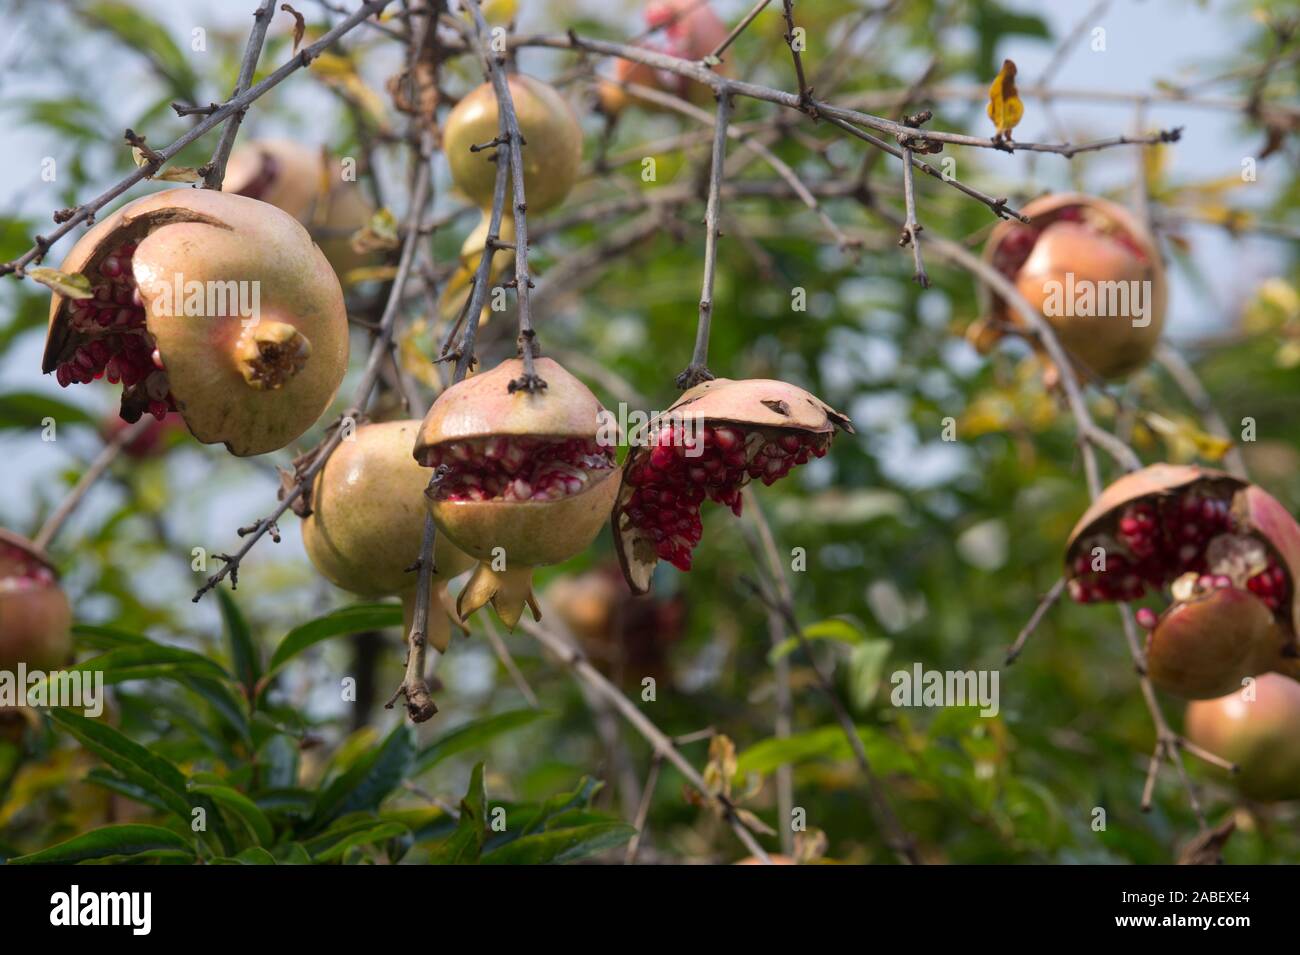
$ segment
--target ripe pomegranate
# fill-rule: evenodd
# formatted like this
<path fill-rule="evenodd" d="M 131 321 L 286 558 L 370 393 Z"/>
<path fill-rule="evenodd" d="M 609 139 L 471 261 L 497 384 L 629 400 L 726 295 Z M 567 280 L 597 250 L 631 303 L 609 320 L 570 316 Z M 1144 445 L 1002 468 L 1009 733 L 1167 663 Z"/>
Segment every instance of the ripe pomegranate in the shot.
<path fill-rule="evenodd" d="M 527 211 L 538 214 L 561 203 L 576 181 L 582 157 L 583 134 L 577 118 L 564 97 L 552 87 L 532 77 L 512 73 L 508 80 L 513 103 L 525 144 L 522 149 Z M 490 207 L 493 197 L 498 149 L 491 148 L 473 152 L 470 147 L 490 142 L 499 136 L 497 100 L 491 83 L 483 84 L 464 97 L 448 115 L 443 132 L 443 146 L 455 185 L 479 206 Z M 506 151 L 500 151 L 501 161 L 507 161 Z M 508 188 L 507 205 L 512 205 Z"/>
<path fill-rule="evenodd" d="M 374 212 L 356 180 L 344 180 L 341 162 L 329 157 L 323 149 L 287 140 L 258 140 L 237 147 L 230 156 L 223 185 L 224 191 L 267 202 L 286 212 L 307 228 L 339 276 L 365 264 L 369 257 L 352 249 L 351 236 L 366 225 Z"/>
<path fill-rule="evenodd" d="M 420 554 L 425 517 L 423 495 L 430 475 L 412 459 L 411 453 L 421 422 L 408 420 L 361 425 L 349 440 L 342 441 L 316 477 L 311 496 L 312 511 L 302 524 L 303 541 L 308 557 L 319 572 L 338 587 L 364 597 L 400 596 L 407 611 L 408 632 L 418 579 L 412 568 Z M 451 633 L 445 615 L 436 611 L 444 600 L 447 581 L 470 568 L 474 562 L 439 533 L 435 541 L 433 585 L 435 589 L 427 637 L 438 650 L 445 650 Z"/>
<path fill-rule="evenodd" d="M 1193 700 L 1217 697 L 1239 688 L 1244 678 L 1272 670 L 1292 672 L 1297 664 L 1295 635 L 1300 613 L 1300 599 L 1293 584 L 1300 565 L 1300 527 L 1277 501 L 1261 489 L 1222 472 L 1191 466 L 1156 464 L 1118 479 L 1103 492 L 1078 522 L 1068 541 L 1066 558 L 1069 592 L 1077 602 L 1155 600 L 1137 611 L 1138 623 L 1148 630 L 1147 665 L 1152 683 L 1172 694 Z"/>
<path fill-rule="evenodd" d="M 713 379 L 687 390 L 669 410 L 651 422 L 644 440 L 627 457 L 612 523 L 617 549 L 627 582 L 635 593 L 647 593 L 655 565 L 661 557 L 685 572 L 691 568 L 691 552 L 702 537 L 700 506 L 706 498 L 727 505 L 739 517 L 742 505 L 741 488 L 753 477 L 769 485 L 812 457 L 823 457 L 837 428 L 852 433 L 850 420 L 801 388 L 781 381 Z"/>
<path fill-rule="evenodd" d="M 1167 283 L 1159 249 L 1153 238 L 1130 212 L 1113 202 L 1082 194 L 1055 194 L 1038 198 L 1022 210 L 1034 220 L 1029 224 L 1004 219 L 992 230 L 983 258 L 1011 280 L 1030 305 L 1039 310 L 1054 329 L 1064 349 L 1085 369 L 1105 378 L 1121 378 L 1146 364 L 1158 345 L 1165 318 Z M 982 289 L 986 319 L 972 327 L 972 341 L 985 349 L 1001 336 L 994 328 L 997 322 L 1021 323 L 1016 313 L 986 287 Z"/>
<path fill-rule="evenodd" d="M 647 4 L 644 11 L 646 27 L 660 32 L 640 43 L 644 48 L 686 59 L 699 61 L 710 55 L 730 32 L 709 3 L 698 0 L 659 0 Z M 619 58 L 615 63 L 615 79 L 619 82 L 651 87 L 683 98 L 702 106 L 712 102 L 713 94 L 711 88 L 683 76 Z M 607 81 L 600 81 L 598 91 L 602 109 L 609 115 L 617 115 L 632 101 L 639 101 L 635 93 Z M 725 61 L 714 67 L 715 72 L 727 76 L 730 71 Z"/>
<path fill-rule="evenodd" d="M 26 539 L 9 531 L 0 529 L 0 671 L 16 672 L 19 662 L 32 670 L 52 670 L 68 662 L 72 648 L 70 629 L 72 613 L 67 598 L 58 584 L 58 576 L 47 556 Z"/>
<path fill-rule="evenodd" d="M 1243 690 L 1216 699 L 1189 703 L 1185 720 L 1185 733 L 1192 742 L 1236 764 L 1239 772 L 1231 778 L 1234 784 L 1246 797 L 1263 801 L 1300 799 L 1300 684 L 1290 677 L 1270 673 L 1258 676 L 1250 694 Z"/>
<path fill-rule="evenodd" d="M 43 368 L 65 386 L 104 378 L 124 385 L 120 416 L 131 423 L 147 411 L 161 420 L 170 411 L 179 411 L 194 436 L 203 443 L 224 443 L 233 454 L 247 456 L 280 449 L 306 431 L 327 407 L 343 377 L 348 358 L 348 328 L 342 293 L 336 276 L 301 225 L 274 206 L 241 196 L 186 188 L 160 192 L 135 201 L 100 222 L 79 240 L 62 264 L 61 272 L 85 274 L 95 289 L 91 298 L 75 299 L 58 292 L 53 295 Z"/>
<path fill-rule="evenodd" d="M 607 518 L 618 487 L 614 448 L 600 441 L 603 408 L 589 389 L 550 358 L 535 361 L 536 372 L 548 385 L 543 391 L 509 390 L 509 384 L 523 374 L 522 359 L 507 360 L 488 372 L 465 379 L 443 392 L 428 411 L 415 446 L 415 459 L 424 466 L 438 469 L 437 484 L 426 492 L 428 507 L 441 532 L 480 563 L 456 602 L 461 620 L 490 601 L 502 621 L 513 630 L 527 602 L 536 619 L 541 619 L 531 587 L 533 567 L 563 562 L 588 547 Z"/>

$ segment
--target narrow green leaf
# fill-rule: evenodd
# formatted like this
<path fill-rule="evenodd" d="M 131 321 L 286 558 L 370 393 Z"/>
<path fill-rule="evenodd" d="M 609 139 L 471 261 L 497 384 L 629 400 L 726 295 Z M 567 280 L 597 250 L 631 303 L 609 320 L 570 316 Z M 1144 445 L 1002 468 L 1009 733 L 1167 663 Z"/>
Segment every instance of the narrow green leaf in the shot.
<path fill-rule="evenodd" d="M 230 593 L 222 588 L 217 588 L 217 594 L 228 640 L 234 672 L 240 682 L 251 695 L 260 675 L 259 655 L 247 622 Z"/>
<path fill-rule="evenodd" d="M 195 854 L 193 847 L 181 836 L 172 831 L 158 826 L 130 824 L 107 826 L 79 835 L 67 841 L 30 854 L 8 860 L 10 865 L 53 864 L 73 864 L 93 860 L 152 852 L 182 853 L 192 858 Z"/>
<path fill-rule="evenodd" d="M 353 604 L 339 609 L 294 628 L 283 639 L 274 651 L 262 681 L 263 685 L 291 659 L 313 645 L 329 638 L 397 626 L 403 620 L 400 604 L 390 603 Z"/>
<path fill-rule="evenodd" d="M 803 628 L 803 636 L 810 641 L 817 640 L 832 640 L 850 645 L 860 644 L 865 638 L 861 629 L 848 619 L 841 617 L 836 617 L 820 621 Z M 791 636 L 781 641 L 768 653 L 768 659 L 771 664 L 799 648 L 800 642 L 797 636 Z"/>
<path fill-rule="evenodd" d="M 406 778 L 414 756 L 414 735 L 407 723 L 399 723 L 384 741 L 379 748 L 365 755 L 337 778 L 320 794 L 312 821 L 312 828 L 316 829 L 345 814 L 365 810 L 377 810 L 382 801 Z"/>
<path fill-rule="evenodd" d="M 465 751 L 484 746 L 495 737 L 531 723 L 547 714 L 543 711 L 529 708 L 525 708 L 493 715 L 468 723 L 453 730 L 423 749 L 416 758 L 411 776 L 420 775 L 447 758 Z"/>
<path fill-rule="evenodd" d="M 11 392 L 0 395 L 0 429 L 40 429 L 45 418 L 52 418 L 61 427 L 77 424 L 88 425 L 94 423 L 94 419 L 85 411 L 75 405 L 45 395 L 32 392 Z"/>
<path fill-rule="evenodd" d="M 468 790 L 460 805 L 461 813 L 455 832 L 445 840 L 432 848 L 429 859 L 430 864 L 457 865 L 478 863 L 486 836 L 485 826 L 486 794 L 483 775 L 484 764 L 480 762 L 473 769 Z"/>
<path fill-rule="evenodd" d="M 274 831 L 268 819 L 259 807 L 245 795 L 232 787 L 214 784 L 192 784 L 189 788 L 191 792 L 209 796 L 220 806 L 230 812 L 242 821 L 258 843 L 264 846 L 274 842 Z"/>
<path fill-rule="evenodd" d="M 625 844 L 636 832 L 635 827 L 622 822 L 613 821 L 597 823 L 580 827 L 556 829 L 524 836 L 482 855 L 481 864 L 562 864 Z"/>

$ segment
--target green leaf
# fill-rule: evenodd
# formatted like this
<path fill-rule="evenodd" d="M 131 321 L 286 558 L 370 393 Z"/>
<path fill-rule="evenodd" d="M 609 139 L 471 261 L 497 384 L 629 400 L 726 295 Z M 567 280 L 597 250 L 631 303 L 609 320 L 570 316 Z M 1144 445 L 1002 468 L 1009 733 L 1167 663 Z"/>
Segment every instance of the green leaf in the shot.
<path fill-rule="evenodd" d="M 409 829 L 397 821 L 378 821 L 368 828 L 355 832 L 339 840 L 326 850 L 313 854 L 313 860 L 317 862 L 330 862 L 341 858 L 352 848 L 363 845 L 368 845 L 408 835 Z"/>
<path fill-rule="evenodd" d="M 411 766 L 414 755 L 414 735 L 407 723 L 399 723 L 379 747 L 362 757 L 337 778 L 320 794 L 310 828 L 316 829 L 345 814 L 363 810 L 375 810 L 406 776 Z"/>
<path fill-rule="evenodd" d="M 416 758 L 411 776 L 420 775 L 447 758 L 465 751 L 483 746 L 497 736 L 531 723 L 547 714 L 543 711 L 529 708 L 524 708 L 493 715 L 470 722 L 453 730 L 423 749 Z"/>
<path fill-rule="evenodd" d="M 75 625 L 72 630 L 76 648 L 83 649 L 113 650 L 121 647 L 153 643 L 147 637 L 115 628 L 86 625 Z"/>
<path fill-rule="evenodd" d="M 230 648 L 232 664 L 236 675 L 251 697 L 260 675 L 259 655 L 247 622 L 230 593 L 221 587 L 216 590 Z"/>
<path fill-rule="evenodd" d="M 485 853 L 480 860 L 482 864 L 561 864 L 622 845 L 635 835 L 637 828 L 622 822 L 610 821 L 573 828 L 564 828 L 523 836 L 501 847 Z"/>
<path fill-rule="evenodd" d="M 537 812 L 523 825 L 521 834 L 525 835 L 545 827 L 552 818 L 573 809 L 589 807 L 594 796 L 605 786 L 602 781 L 584 776 L 573 791 L 552 796 L 540 805 Z"/>
<path fill-rule="evenodd" d="M 222 857 L 211 860 L 212 864 L 225 865 L 277 865 L 276 859 L 271 853 L 262 847 L 254 846 L 244 850 L 234 857 Z"/>
<path fill-rule="evenodd" d="M 402 618 L 401 605 L 389 603 L 353 604 L 294 628 L 287 634 L 274 651 L 258 691 L 263 690 L 269 679 L 291 659 L 313 645 L 329 638 L 372 630 L 377 630 L 400 625 Z"/>
<path fill-rule="evenodd" d="M 193 847 L 181 836 L 172 831 L 158 826 L 130 824 L 108 826 L 79 835 L 67 841 L 30 854 L 11 859 L 8 864 L 15 865 L 48 864 L 73 864 L 85 861 L 136 855 L 147 852 L 181 853 L 191 858 L 195 855 Z"/>
<path fill-rule="evenodd" d="M 743 750 L 737 757 L 737 773 L 742 776 L 752 772 L 767 774 L 783 765 L 831 755 L 849 749 L 841 728 L 837 725 L 830 725 L 795 734 L 785 738 L 772 737 L 761 741 Z M 871 732 L 859 727 L 860 736 Z"/>
<path fill-rule="evenodd" d="M 833 617 L 804 627 L 802 633 L 807 640 L 832 640 L 850 645 L 861 644 L 865 638 L 862 630 L 852 621 L 843 617 Z M 768 659 L 771 664 L 799 648 L 800 642 L 797 636 L 792 636 L 778 643 L 768 654 Z"/>
<path fill-rule="evenodd" d="M 849 695 L 853 707 L 858 710 L 866 709 L 873 701 L 879 688 L 883 674 L 884 667 L 892 648 L 892 642 L 884 639 L 868 639 L 853 647 L 850 653 L 848 664 L 849 678 Z"/>
<path fill-rule="evenodd" d="M 51 418 L 61 426 L 73 424 L 93 424 L 94 420 L 87 412 L 72 404 L 41 394 L 29 392 L 10 392 L 0 396 L 0 429 L 40 429 L 45 418 Z"/>
<path fill-rule="evenodd" d="M 103 671 L 106 684 L 112 684 L 153 676 L 169 676 L 185 674 L 230 679 L 229 674 L 216 662 L 201 654 L 177 647 L 150 642 L 120 647 L 84 661 L 70 669 L 84 671 Z"/>
<path fill-rule="evenodd" d="M 258 843 L 264 846 L 274 843 L 274 832 L 270 822 L 260 808 L 245 795 L 232 787 L 214 784 L 192 784 L 189 788 L 191 792 L 211 797 L 213 801 L 239 819 Z"/>
<path fill-rule="evenodd" d="M 136 5 L 108 0 L 101 0 L 81 8 L 81 14 L 92 23 L 101 26 L 117 36 L 125 47 L 147 55 L 157 72 L 163 75 L 176 95 L 190 102 L 195 101 L 195 93 L 198 83 L 196 75 L 187 58 L 161 22 L 139 9 Z"/>
<path fill-rule="evenodd" d="M 429 860 L 430 864 L 458 865 L 463 864 L 477 864 L 486 838 L 485 816 L 486 808 L 486 793 L 483 776 L 484 764 L 480 762 L 473 769 L 467 794 L 461 802 L 461 813 L 455 832 L 441 843 L 435 845 L 431 851 Z"/>

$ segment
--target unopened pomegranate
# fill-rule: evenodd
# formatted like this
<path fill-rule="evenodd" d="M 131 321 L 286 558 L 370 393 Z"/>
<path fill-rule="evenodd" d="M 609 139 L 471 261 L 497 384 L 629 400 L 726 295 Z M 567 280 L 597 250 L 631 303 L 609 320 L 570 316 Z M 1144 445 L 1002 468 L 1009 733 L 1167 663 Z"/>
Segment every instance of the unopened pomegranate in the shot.
<path fill-rule="evenodd" d="M 73 247 L 60 271 L 85 275 L 94 290 L 89 299 L 54 293 L 43 366 L 63 386 L 104 378 L 123 385 L 120 416 L 131 423 L 147 412 L 160 419 L 178 410 L 192 433 L 203 443 L 224 443 L 233 454 L 247 456 L 280 449 L 306 431 L 329 405 L 345 372 L 348 354 L 348 325 L 339 281 L 303 227 L 286 213 L 264 202 L 232 194 L 186 188 L 160 192 L 135 201 L 97 224 Z"/>
<path fill-rule="evenodd" d="M 365 264 L 369 257 L 352 249 L 351 236 L 366 225 L 373 211 L 355 178 L 345 179 L 342 163 L 328 156 L 323 149 L 288 140 L 258 140 L 239 146 L 230 155 L 222 190 L 267 202 L 288 213 L 306 227 L 340 277 Z"/>
<path fill-rule="evenodd" d="M 511 74 L 508 81 L 513 103 L 525 143 L 521 153 L 524 171 L 527 212 L 540 213 L 561 203 L 576 181 L 581 162 L 583 138 L 578 119 L 564 97 L 551 86 L 527 75 Z M 443 146 L 455 185 L 476 204 L 486 208 L 492 204 L 498 158 L 508 163 L 508 151 L 493 147 L 472 152 L 471 147 L 484 145 L 499 137 L 497 100 L 492 85 L 487 82 L 464 97 L 449 114 L 444 127 Z M 506 193 L 507 207 L 512 207 L 510 186 Z"/>
<path fill-rule="evenodd" d="M 1159 249 L 1152 237 L 1131 213 L 1115 203 L 1082 194 L 1053 194 L 1030 202 L 1022 211 L 1033 219 L 1030 224 L 1004 219 L 992 230 L 983 258 L 1011 280 L 1030 305 L 1040 311 L 1081 373 L 1090 372 L 1105 378 L 1120 378 L 1147 364 L 1158 344 L 1165 319 L 1167 284 Z M 983 289 L 986 319 L 972 327 L 972 338 L 979 347 L 988 347 L 1000 337 L 997 325 L 1007 322 L 1021 324 L 1020 316 L 988 288 Z"/>
<path fill-rule="evenodd" d="M 694 61 L 702 60 L 713 52 L 728 35 L 728 29 L 709 3 L 702 0 L 658 0 L 645 5 L 644 16 L 646 27 L 657 32 L 639 43 L 646 49 Z M 618 114 L 631 101 L 641 102 L 635 92 L 626 90 L 620 83 L 645 86 L 678 96 L 702 106 L 712 102 L 713 92 L 710 87 L 683 76 L 629 60 L 616 59 L 614 69 L 615 82 L 600 81 L 598 91 L 602 109 L 612 115 Z M 730 71 L 725 61 L 712 67 L 719 75 L 728 75 Z"/>
<path fill-rule="evenodd" d="M 441 532 L 480 563 L 458 597 L 457 610 L 462 620 L 489 601 L 505 624 L 513 630 L 526 604 L 540 617 L 531 586 L 534 567 L 564 562 L 589 546 L 608 516 L 618 487 L 614 446 L 602 440 L 603 408 L 593 393 L 552 359 L 539 358 L 534 369 L 548 386 L 542 391 L 509 390 L 510 383 L 524 374 L 521 359 L 507 360 L 490 371 L 463 380 L 440 394 L 425 418 L 414 451 L 417 462 L 437 470 L 437 481 L 426 494 L 430 511 Z"/>
<path fill-rule="evenodd" d="M 1244 678 L 1272 670 L 1291 672 L 1297 665 L 1295 635 L 1299 604 L 1293 580 L 1300 565 L 1300 527 L 1277 501 L 1261 489 L 1221 472 L 1197 467 L 1157 464 L 1120 478 L 1103 492 L 1079 521 L 1070 537 L 1066 558 L 1070 594 L 1077 602 L 1149 600 L 1137 613 L 1138 623 L 1148 630 L 1147 665 L 1151 682 L 1168 692 L 1191 700 L 1218 697 L 1239 688 Z"/>
<path fill-rule="evenodd" d="M 1185 734 L 1193 742 L 1239 767 L 1231 782 L 1247 797 L 1263 801 L 1300 799 L 1300 683 L 1290 677 L 1269 673 L 1259 676 L 1251 687 L 1216 699 L 1189 703 L 1185 720 Z"/>
<path fill-rule="evenodd" d="M 825 455 L 836 429 L 852 432 L 850 420 L 801 388 L 781 381 L 712 379 L 687 390 L 668 411 L 654 419 L 625 461 L 621 487 L 612 520 L 617 549 L 627 582 L 635 593 L 648 592 L 654 567 L 662 557 L 683 571 L 691 568 L 691 553 L 702 537 L 700 506 L 707 499 L 726 505 L 739 517 L 742 507 L 741 488 L 753 478 L 769 486 L 798 465 Z"/>
<path fill-rule="evenodd" d="M 415 462 L 411 454 L 421 422 L 406 420 L 362 425 L 336 448 L 312 485 L 311 514 L 303 520 L 302 530 L 305 549 L 315 568 L 336 586 L 364 597 L 400 596 L 406 609 L 408 631 L 418 580 L 413 568 L 420 554 L 425 517 L 424 493 L 430 473 Z M 474 562 L 441 534 L 435 539 L 434 570 L 431 579 L 435 589 L 428 620 L 427 638 L 438 650 L 445 650 L 451 634 L 443 607 L 447 581 L 470 568 Z"/>
<path fill-rule="evenodd" d="M 67 663 L 71 652 L 71 608 L 58 582 L 58 576 L 47 556 L 26 539 L 0 528 L 0 671 L 15 672 L 21 662 L 30 670 L 52 670 Z"/>

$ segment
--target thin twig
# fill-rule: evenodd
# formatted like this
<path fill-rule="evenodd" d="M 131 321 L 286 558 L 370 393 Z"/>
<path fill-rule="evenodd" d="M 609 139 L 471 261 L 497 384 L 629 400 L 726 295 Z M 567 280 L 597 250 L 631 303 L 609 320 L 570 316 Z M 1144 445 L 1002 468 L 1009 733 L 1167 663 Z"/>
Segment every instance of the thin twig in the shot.
<path fill-rule="evenodd" d="M 274 12 L 276 0 L 267 0 L 254 12 L 254 24 L 248 40 L 232 98 L 240 96 L 250 87 L 264 44 L 266 35 Z M 207 167 L 203 188 L 219 191 L 222 187 L 228 159 L 244 116 L 244 110 L 233 114 L 223 128 L 217 147 Z"/>
<path fill-rule="evenodd" d="M 707 358 L 711 321 L 714 307 L 713 296 L 717 254 L 717 240 L 720 234 L 719 222 L 720 192 L 726 155 L 727 130 L 731 112 L 730 98 L 724 85 L 718 96 L 705 218 L 706 235 L 702 286 L 695 343 L 690 364 L 677 378 L 677 387 L 685 390 L 714 377 L 707 367 Z"/>
<path fill-rule="evenodd" d="M 769 4 L 772 0 L 759 0 L 745 16 L 711 52 L 708 56 L 704 57 L 706 63 L 720 60 L 721 56 Z"/>

